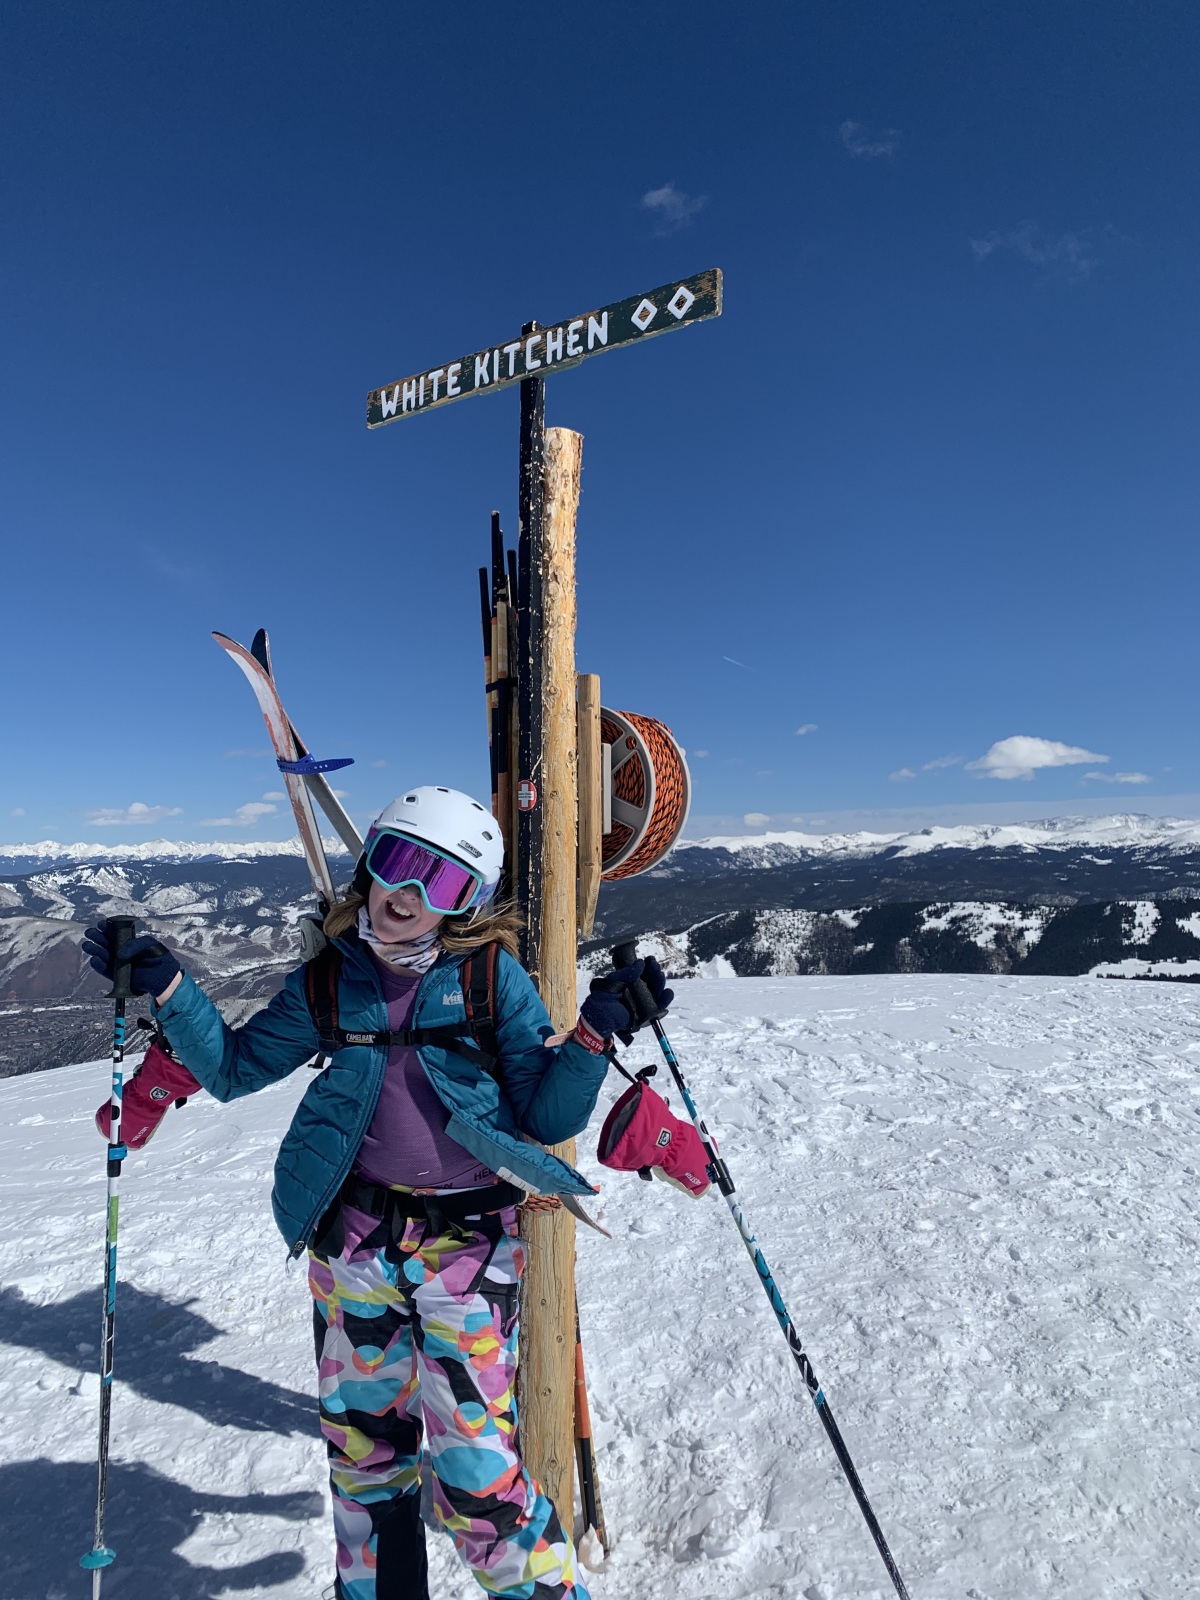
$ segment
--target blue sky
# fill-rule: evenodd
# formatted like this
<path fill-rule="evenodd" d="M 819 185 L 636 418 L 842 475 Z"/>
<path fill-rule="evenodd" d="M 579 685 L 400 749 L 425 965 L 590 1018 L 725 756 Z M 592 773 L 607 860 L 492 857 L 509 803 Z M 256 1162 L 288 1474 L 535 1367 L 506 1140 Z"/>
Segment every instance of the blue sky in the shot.
<path fill-rule="evenodd" d="M 248 687 L 208 637 L 269 626 L 288 709 L 317 753 L 357 757 L 343 784 L 360 818 L 415 780 L 487 789 L 476 583 L 493 505 L 515 534 L 517 396 L 510 391 L 367 434 L 366 390 L 518 331 L 717 264 L 726 274 L 722 319 L 579 367 L 548 385 L 548 420 L 584 433 L 579 666 L 601 673 L 605 703 L 663 717 L 693 755 L 695 831 L 896 812 L 910 820 L 1109 809 L 1200 811 L 1194 734 L 1198 357 L 1198 14 L 1187 4 L 680 4 L 267 6 L 44 2 L 7 11 L 0 40 L 2 295 L 3 746 L 0 821 L 9 840 L 284 837 L 290 823 Z"/>

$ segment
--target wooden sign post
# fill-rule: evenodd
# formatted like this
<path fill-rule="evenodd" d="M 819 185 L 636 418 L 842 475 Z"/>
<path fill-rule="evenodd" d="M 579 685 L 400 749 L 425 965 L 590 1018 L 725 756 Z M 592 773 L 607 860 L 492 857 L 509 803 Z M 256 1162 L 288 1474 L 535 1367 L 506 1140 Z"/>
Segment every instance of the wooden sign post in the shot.
<path fill-rule="evenodd" d="M 540 694 L 532 718 L 541 736 L 530 767 L 538 785 L 537 853 L 530 852 L 529 892 L 538 896 L 536 977 L 556 1033 L 570 1031 L 576 1021 L 576 870 L 577 798 L 575 630 L 576 626 L 575 539 L 583 437 L 559 427 L 546 431 L 541 560 L 535 562 L 542 605 Z M 529 1466 L 557 1507 L 562 1525 L 570 1531 L 574 1515 L 575 1218 L 562 1207 L 552 1211 L 525 1210 L 521 1230 L 527 1245 L 519 1373 L 523 1446 Z M 552 1153 L 574 1164 L 575 1140 L 550 1146 Z"/>
<path fill-rule="evenodd" d="M 523 955 L 557 1031 L 570 1030 L 576 1018 L 576 953 L 580 928 L 590 934 L 600 881 L 601 763 L 599 681 L 575 672 L 575 527 L 580 488 L 582 437 L 566 429 L 545 429 L 545 377 L 608 350 L 624 347 L 722 314 L 722 275 L 713 269 L 545 327 L 528 321 L 518 337 L 370 391 L 366 424 L 372 429 L 469 397 L 520 384 L 519 525 L 516 572 L 506 565 L 497 518 L 493 518 L 492 611 L 484 573 L 484 633 L 496 806 L 509 848 L 507 875 L 526 926 Z M 522 1298 L 520 1375 L 522 1447 L 528 1468 L 549 1495 L 568 1534 L 574 1529 L 574 1408 L 577 1329 L 574 1275 L 574 1218 L 563 1209 L 525 1212 L 521 1230 L 529 1246 Z M 551 1148 L 569 1162 L 575 1155 L 573 1140 Z M 515 769 L 505 742 L 515 723 Z M 518 614 L 515 638 L 508 622 L 513 603 Z M 507 591 L 496 605 L 497 586 Z"/>

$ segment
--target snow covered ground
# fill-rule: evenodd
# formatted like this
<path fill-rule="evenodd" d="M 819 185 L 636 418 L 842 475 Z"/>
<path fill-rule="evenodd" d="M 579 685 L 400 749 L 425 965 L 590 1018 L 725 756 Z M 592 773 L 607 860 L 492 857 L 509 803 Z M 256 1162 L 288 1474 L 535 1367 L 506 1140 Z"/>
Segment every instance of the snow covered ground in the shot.
<path fill-rule="evenodd" d="M 743 979 L 682 984 L 672 1032 L 915 1600 L 1151 1600 L 1200 1594 L 1200 1078 L 1200 988 L 1191 985 L 945 976 Z M 227 1108 L 205 1099 L 172 1116 L 148 1150 L 125 1164 L 109 1535 L 119 1554 L 103 1588 L 110 1600 L 208 1600 L 235 1594 L 293 1600 L 319 1594 L 331 1575 L 304 1274 L 287 1268 L 267 1208 L 272 1153 L 307 1074 Z M 603 1105 L 582 1143 L 616 1240 L 580 1234 L 579 1280 L 604 1502 L 617 1547 L 591 1587 L 596 1600 L 879 1600 L 893 1593 L 722 1203 L 600 1169 L 591 1158 Z M 0 1473 L 0 1600 L 65 1600 L 91 1592 L 76 1558 L 91 1544 L 103 1190 L 102 1147 L 90 1119 L 107 1081 L 102 1064 L 0 1082 L 4 1259 L 0 1303 L 5 1428 Z M 474 1596 L 444 1537 L 431 1536 L 436 1600 Z M 651 1060 L 649 1040 L 627 1058 Z"/>

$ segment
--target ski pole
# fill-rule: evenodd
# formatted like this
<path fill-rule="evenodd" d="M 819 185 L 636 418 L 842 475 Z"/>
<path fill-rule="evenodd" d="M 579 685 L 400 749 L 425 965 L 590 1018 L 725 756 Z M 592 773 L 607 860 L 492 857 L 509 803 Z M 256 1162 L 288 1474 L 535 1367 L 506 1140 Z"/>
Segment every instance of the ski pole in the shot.
<path fill-rule="evenodd" d="M 122 1162 L 128 1151 L 121 1141 L 120 1128 L 123 1088 L 123 1066 L 126 1038 L 126 999 L 133 997 L 131 964 L 114 965 L 113 987 L 107 998 L 114 999 L 114 1020 L 109 1141 L 107 1156 L 107 1206 L 101 1348 L 97 1499 L 93 1548 L 80 1559 L 80 1566 L 93 1572 L 93 1600 L 99 1600 L 103 1569 L 113 1562 L 116 1554 L 104 1541 L 114 1345 L 119 1184 Z M 113 955 L 135 936 L 135 919 L 128 917 L 108 918 L 106 929 Z"/>
<path fill-rule="evenodd" d="M 610 1543 L 603 1512 L 588 1402 L 578 1306 L 576 1301 L 575 1388 L 575 1419 L 576 1449 L 584 1527 L 579 1542 L 580 1559 L 592 1570 L 603 1564 L 609 1553 Z M 600 1559 L 596 1560 L 595 1549 L 587 1547 L 595 1542 L 600 1544 Z"/>
<path fill-rule="evenodd" d="M 680 1065 L 660 1020 L 665 1013 L 656 1003 L 647 984 L 640 978 L 632 987 L 630 998 L 640 1026 L 650 1024 L 685 1104 L 689 1116 L 708 1156 L 710 1176 L 723 1195 L 817 1412 L 900 1600 L 910 1600 L 909 1593 L 865 1492 L 846 1445 L 768 1265 L 746 1221 L 730 1173 L 694 1101 Z M 636 940 L 627 941 L 611 950 L 613 967 L 619 969 L 636 963 Z"/>

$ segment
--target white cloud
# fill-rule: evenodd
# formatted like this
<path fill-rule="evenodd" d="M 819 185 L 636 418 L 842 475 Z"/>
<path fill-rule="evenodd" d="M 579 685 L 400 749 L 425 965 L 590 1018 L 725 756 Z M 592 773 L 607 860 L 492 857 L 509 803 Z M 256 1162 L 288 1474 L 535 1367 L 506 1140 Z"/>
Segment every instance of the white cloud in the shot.
<path fill-rule="evenodd" d="M 769 814 L 758 812 L 749 812 L 743 815 L 743 823 L 748 826 L 762 826 L 768 824 L 770 820 Z"/>
<path fill-rule="evenodd" d="M 343 800 L 349 797 L 349 792 L 342 789 L 332 788 L 331 793 L 339 800 Z"/>
<path fill-rule="evenodd" d="M 250 802 L 238 807 L 235 813 L 239 820 L 245 822 L 255 821 L 262 816 L 277 812 L 277 805 L 265 800 L 258 802 Z"/>
<path fill-rule="evenodd" d="M 386 760 L 378 759 L 370 762 L 370 766 L 373 768 L 382 768 L 387 766 Z"/>
<path fill-rule="evenodd" d="M 927 772 L 939 770 L 962 764 L 963 758 L 957 755 L 949 755 L 933 759 L 921 765 L 920 769 L 912 769 L 906 766 L 888 775 L 891 781 L 908 781 L 918 776 L 920 772 Z"/>
<path fill-rule="evenodd" d="M 656 215 L 655 233 L 661 236 L 676 232 L 690 224 L 693 219 L 706 205 L 708 197 L 704 195 L 691 196 L 676 187 L 674 183 L 668 182 L 660 187 L 647 192 L 641 198 L 640 206 Z"/>
<path fill-rule="evenodd" d="M 202 826 L 211 827 L 241 827 L 253 825 L 262 817 L 277 812 L 277 806 L 273 803 L 264 801 L 246 803 L 237 807 L 232 817 L 209 818 L 203 819 Z"/>
<path fill-rule="evenodd" d="M 967 771 L 977 771 L 986 776 L 1002 780 L 1031 779 L 1035 771 L 1041 769 L 1108 761 L 1110 757 L 1059 742 L 1031 736 L 1012 736 L 993 744 L 983 756 L 966 764 Z"/>
<path fill-rule="evenodd" d="M 86 813 L 88 821 L 97 826 L 145 826 L 153 824 L 166 817 L 174 817 L 182 814 L 182 807 L 148 806 L 141 802 L 134 802 L 125 808 L 96 808 Z"/>
<path fill-rule="evenodd" d="M 744 663 L 727 655 L 723 655 L 722 659 L 729 663 L 745 670 L 755 670 Z"/>
<path fill-rule="evenodd" d="M 246 758 L 257 759 L 266 757 L 274 754 L 270 749 L 262 748 L 231 748 L 223 753 L 223 759 L 235 759 Z"/>
<path fill-rule="evenodd" d="M 281 791 L 268 791 L 263 794 L 262 798 L 264 801 L 279 802 L 286 799 L 285 793 Z"/>
<path fill-rule="evenodd" d="M 891 128 L 881 130 L 878 135 L 873 136 L 863 124 L 852 120 L 846 120 L 840 126 L 839 135 L 844 148 L 853 158 L 864 159 L 889 158 L 895 154 L 900 137 L 899 130 Z"/>
<path fill-rule="evenodd" d="M 15 807 L 10 812 L 10 816 L 17 818 L 24 817 L 26 812 L 24 807 Z"/>
<path fill-rule="evenodd" d="M 707 758 L 710 753 L 707 749 L 696 749 L 690 753 L 696 758 Z"/>
<path fill-rule="evenodd" d="M 1153 781 L 1150 775 L 1139 772 L 1118 772 L 1111 774 L 1107 774 L 1100 772 L 1089 772 L 1084 774 L 1084 781 L 1090 780 L 1131 785 L 1139 785 Z"/>
<path fill-rule="evenodd" d="M 1090 235 L 1071 232 L 1052 237 L 1028 219 L 1006 232 L 994 231 L 982 238 L 970 240 L 971 248 L 978 262 L 985 260 L 996 251 L 1010 251 L 1032 265 L 1046 269 L 1049 275 L 1057 275 L 1076 282 L 1086 281 L 1097 263 L 1096 257 L 1089 253 L 1093 248 Z"/>
<path fill-rule="evenodd" d="M 804 736 L 814 731 L 817 731 L 817 725 L 812 723 L 805 723 L 795 730 L 795 736 Z"/>

